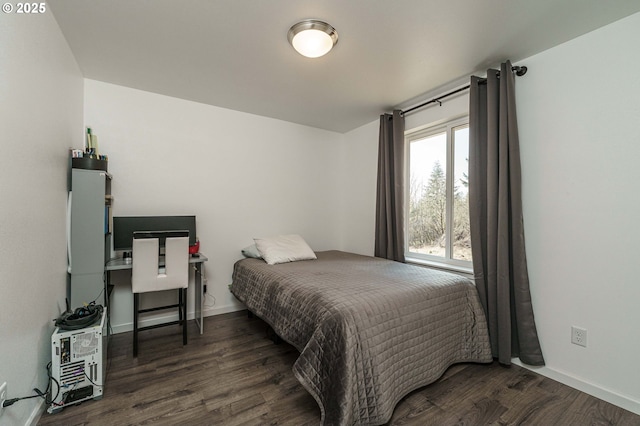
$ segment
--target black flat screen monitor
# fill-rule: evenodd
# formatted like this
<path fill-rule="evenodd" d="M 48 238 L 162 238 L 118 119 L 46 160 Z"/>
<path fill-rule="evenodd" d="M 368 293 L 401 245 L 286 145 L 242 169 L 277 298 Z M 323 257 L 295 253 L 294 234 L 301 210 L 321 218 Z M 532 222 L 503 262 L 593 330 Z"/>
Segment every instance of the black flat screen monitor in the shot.
<path fill-rule="evenodd" d="M 156 231 L 189 231 L 189 245 L 192 246 L 196 244 L 196 215 L 190 216 L 113 216 L 113 247 L 114 251 L 132 251 L 133 232 Z"/>

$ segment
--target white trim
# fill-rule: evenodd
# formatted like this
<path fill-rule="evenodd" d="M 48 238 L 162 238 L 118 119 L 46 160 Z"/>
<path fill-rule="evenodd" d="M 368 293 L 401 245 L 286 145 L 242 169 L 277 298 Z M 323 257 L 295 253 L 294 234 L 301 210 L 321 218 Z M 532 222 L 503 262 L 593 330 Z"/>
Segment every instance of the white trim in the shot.
<path fill-rule="evenodd" d="M 140 321 L 139 325 L 142 327 L 154 325 L 178 320 L 178 313 L 172 313 L 152 317 Z M 203 317 L 218 315 L 238 311 L 244 309 L 235 305 L 229 305 L 225 306 L 210 308 L 203 310 Z M 116 334 L 133 331 L 133 323 L 130 322 L 111 326 L 113 334 Z M 186 317 L 190 320 L 195 318 L 194 312 L 189 312 Z"/>
<path fill-rule="evenodd" d="M 405 256 L 406 263 L 442 270 L 449 272 L 455 273 L 473 279 L 473 272 L 472 268 L 467 267 L 463 266 L 455 265 L 449 263 L 441 262 L 430 260 L 426 260 L 421 258 L 410 256 Z"/>
<path fill-rule="evenodd" d="M 31 412 L 28 418 L 25 422 L 25 426 L 33 426 L 37 425 L 41 417 L 44 413 L 47 407 L 44 399 L 39 399 L 39 401 Z"/>
<path fill-rule="evenodd" d="M 640 415 L 640 402 L 628 396 L 623 395 L 609 389 L 607 389 L 565 372 L 544 366 L 545 367 L 536 367 L 523 364 L 518 358 L 513 358 L 512 363 L 519 366 L 564 384 L 578 390 L 610 403 L 617 406 L 634 413 Z"/>

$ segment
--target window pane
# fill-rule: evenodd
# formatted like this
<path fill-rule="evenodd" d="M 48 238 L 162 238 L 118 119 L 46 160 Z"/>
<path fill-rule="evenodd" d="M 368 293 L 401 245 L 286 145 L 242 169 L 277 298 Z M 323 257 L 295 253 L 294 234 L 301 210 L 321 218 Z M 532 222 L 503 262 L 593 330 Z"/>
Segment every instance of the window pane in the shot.
<path fill-rule="evenodd" d="M 452 257 L 459 260 L 472 261 L 469 216 L 468 177 L 469 130 L 468 127 L 459 127 L 454 130 L 454 191 L 452 240 L 453 238 Z"/>
<path fill-rule="evenodd" d="M 446 132 L 410 142 L 410 197 L 408 234 L 409 252 L 445 257 L 446 231 L 446 183 L 447 149 Z"/>

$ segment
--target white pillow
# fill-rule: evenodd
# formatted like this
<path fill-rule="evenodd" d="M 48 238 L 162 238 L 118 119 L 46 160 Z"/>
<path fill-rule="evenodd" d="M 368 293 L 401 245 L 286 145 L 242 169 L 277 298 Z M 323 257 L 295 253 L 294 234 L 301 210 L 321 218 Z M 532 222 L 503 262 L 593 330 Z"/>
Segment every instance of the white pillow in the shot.
<path fill-rule="evenodd" d="M 276 264 L 302 260 L 308 260 L 317 259 L 315 254 L 301 236 L 294 234 L 290 235 L 283 235 L 267 238 L 254 238 L 256 246 L 262 257 L 268 264 L 272 265 Z"/>
<path fill-rule="evenodd" d="M 257 249 L 256 245 L 252 243 L 252 245 L 246 247 L 241 250 L 241 252 L 245 257 L 252 258 L 261 258 L 261 256 Z"/>

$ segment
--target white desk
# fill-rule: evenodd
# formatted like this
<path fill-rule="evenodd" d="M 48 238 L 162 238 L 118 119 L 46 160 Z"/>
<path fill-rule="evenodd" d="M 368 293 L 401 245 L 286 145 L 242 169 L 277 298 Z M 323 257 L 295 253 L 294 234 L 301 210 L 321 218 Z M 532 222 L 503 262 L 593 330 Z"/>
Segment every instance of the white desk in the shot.
<path fill-rule="evenodd" d="M 207 257 L 199 252 L 198 257 L 190 256 L 189 263 L 195 265 L 195 275 L 194 279 L 195 285 L 195 309 L 194 314 L 195 320 L 200 330 L 201 335 L 203 332 L 203 312 L 204 290 L 202 285 L 202 281 L 204 262 L 208 261 Z M 116 258 L 108 261 L 105 266 L 106 278 L 107 295 L 111 294 L 109 290 L 112 286 L 110 273 L 113 271 L 122 270 L 128 270 L 132 269 L 132 263 L 131 258 Z M 109 296 L 105 299 L 108 300 Z"/>

